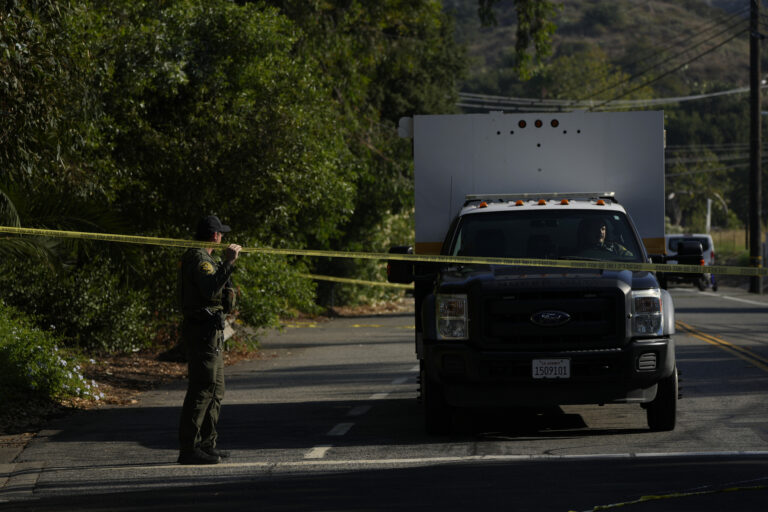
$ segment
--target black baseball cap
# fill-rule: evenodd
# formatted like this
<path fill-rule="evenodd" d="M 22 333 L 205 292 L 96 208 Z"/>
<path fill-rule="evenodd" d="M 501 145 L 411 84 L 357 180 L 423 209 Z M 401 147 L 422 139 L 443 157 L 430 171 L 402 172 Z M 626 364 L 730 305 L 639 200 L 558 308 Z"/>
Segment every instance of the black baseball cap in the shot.
<path fill-rule="evenodd" d="M 198 222 L 196 230 L 196 238 L 201 239 L 206 239 L 216 232 L 227 233 L 231 231 L 230 226 L 223 224 L 217 216 L 213 215 L 210 215 L 203 218 Z"/>

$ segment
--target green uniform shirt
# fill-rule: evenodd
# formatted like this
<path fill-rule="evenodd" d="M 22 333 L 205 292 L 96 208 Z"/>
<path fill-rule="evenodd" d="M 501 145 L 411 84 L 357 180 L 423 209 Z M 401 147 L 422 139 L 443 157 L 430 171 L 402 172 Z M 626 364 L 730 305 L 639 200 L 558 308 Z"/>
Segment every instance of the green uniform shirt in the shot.
<path fill-rule="evenodd" d="M 222 292 L 234 269 L 233 265 L 227 261 L 223 263 L 214 259 L 204 248 L 190 248 L 183 254 L 179 278 L 180 297 L 182 312 L 186 318 L 194 318 L 201 313 L 203 309 L 208 308 L 221 310 L 222 304 Z"/>

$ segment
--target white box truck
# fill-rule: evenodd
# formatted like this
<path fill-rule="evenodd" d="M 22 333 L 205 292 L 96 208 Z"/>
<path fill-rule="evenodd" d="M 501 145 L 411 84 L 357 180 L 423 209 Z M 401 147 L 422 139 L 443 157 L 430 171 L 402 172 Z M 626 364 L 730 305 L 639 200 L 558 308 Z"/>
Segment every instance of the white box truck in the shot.
<path fill-rule="evenodd" d="M 450 432 L 453 409 L 465 407 L 544 406 L 571 404 L 639 403 L 646 408 L 648 425 L 653 430 L 671 430 L 675 427 L 678 386 L 674 340 L 674 306 L 670 295 L 660 285 L 654 273 L 624 270 L 622 262 L 649 262 L 649 252 L 664 253 L 664 133 L 662 112 L 576 113 L 551 114 L 480 114 L 417 116 L 401 120 L 400 136 L 413 137 L 415 183 L 416 253 L 458 256 L 600 261 L 603 269 L 389 261 L 390 282 L 415 282 L 416 316 L 416 353 L 420 363 L 420 379 L 426 431 L 433 434 Z M 399 246 L 392 252 L 411 252 L 414 248 Z"/>

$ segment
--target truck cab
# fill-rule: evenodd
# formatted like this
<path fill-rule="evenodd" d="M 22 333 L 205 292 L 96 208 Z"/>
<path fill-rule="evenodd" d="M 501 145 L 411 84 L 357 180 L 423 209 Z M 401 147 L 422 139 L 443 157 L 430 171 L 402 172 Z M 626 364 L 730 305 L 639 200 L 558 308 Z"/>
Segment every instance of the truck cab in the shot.
<path fill-rule="evenodd" d="M 537 260 L 572 260 L 597 262 L 594 269 L 515 265 L 441 264 L 416 277 L 417 314 L 420 318 L 416 350 L 419 361 L 426 430 L 432 434 L 450 431 L 453 408 L 468 407 L 544 406 L 576 404 L 638 403 L 646 407 L 649 427 L 654 430 L 674 429 L 678 391 L 674 344 L 674 309 L 670 295 L 660 287 L 653 273 L 622 270 L 622 262 L 646 263 L 649 258 L 629 216 L 613 195 L 544 193 L 515 196 L 471 195 L 451 226 L 442 247 L 442 255 Z"/>

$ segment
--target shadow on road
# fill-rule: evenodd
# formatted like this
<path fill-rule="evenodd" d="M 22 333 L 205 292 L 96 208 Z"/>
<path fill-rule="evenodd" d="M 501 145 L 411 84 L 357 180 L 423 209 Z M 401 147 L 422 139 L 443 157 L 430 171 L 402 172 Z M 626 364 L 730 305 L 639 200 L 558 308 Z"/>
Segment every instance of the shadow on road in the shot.
<path fill-rule="evenodd" d="M 436 441 L 464 442 L 481 439 L 528 440 L 535 439 L 621 435 L 650 432 L 642 425 L 628 429 L 590 428 L 579 414 L 566 414 L 558 406 L 541 410 L 522 408 L 499 410 L 471 409 L 457 411 L 454 418 L 455 429 L 450 436 L 430 437 L 424 433 L 421 408 L 415 398 L 377 400 L 376 405 L 365 416 L 352 420 L 346 415 L 355 408 L 370 402 L 335 401 L 264 404 L 227 404 L 223 406 L 219 429 L 220 444 L 230 450 L 274 450 L 307 449 L 330 442 L 327 433 L 340 421 L 355 421 L 355 427 L 345 436 L 332 439 L 334 446 L 344 447 L 355 446 L 419 445 Z M 177 424 L 180 407 L 133 407 L 83 412 L 67 419 L 66 430 L 51 433 L 47 443 L 78 443 L 107 446 L 111 443 L 134 444 L 155 450 L 175 450 L 177 446 Z"/>
<path fill-rule="evenodd" d="M 452 511 L 483 510 L 521 510 L 554 511 L 591 510 L 604 506 L 629 511 L 764 511 L 768 499 L 766 457 L 745 457 L 740 458 L 696 457 L 675 460 L 663 457 L 631 460 L 572 460 L 509 462 L 457 463 L 401 468 L 301 474 L 270 474 L 230 476 L 224 481 L 199 475 L 172 482 L 169 487 L 142 491 L 58 497 L 11 503 L 7 510 L 20 511 L 165 511 L 206 511 L 219 508 L 228 510 L 317 511 L 431 510 Z"/>

